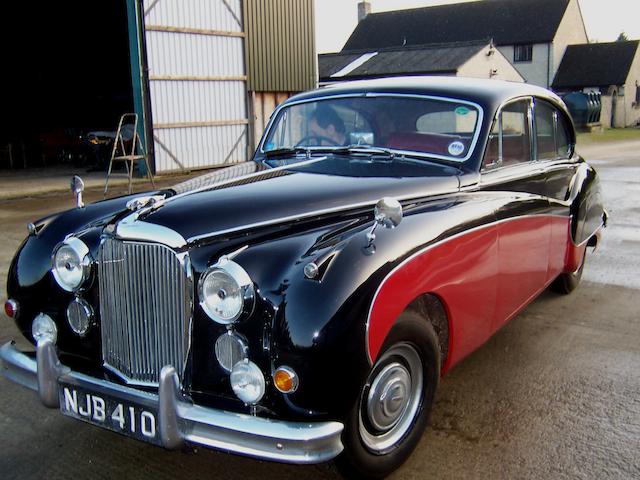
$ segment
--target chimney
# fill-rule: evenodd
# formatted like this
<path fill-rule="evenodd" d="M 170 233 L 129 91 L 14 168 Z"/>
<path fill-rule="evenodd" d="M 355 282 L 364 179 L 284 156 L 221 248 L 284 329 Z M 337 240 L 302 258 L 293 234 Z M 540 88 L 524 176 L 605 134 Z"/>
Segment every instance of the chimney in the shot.
<path fill-rule="evenodd" d="M 358 22 L 362 21 L 370 12 L 371 14 L 371 6 L 370 2 L 366 1 L 362 1 L 358 3 Z"/>

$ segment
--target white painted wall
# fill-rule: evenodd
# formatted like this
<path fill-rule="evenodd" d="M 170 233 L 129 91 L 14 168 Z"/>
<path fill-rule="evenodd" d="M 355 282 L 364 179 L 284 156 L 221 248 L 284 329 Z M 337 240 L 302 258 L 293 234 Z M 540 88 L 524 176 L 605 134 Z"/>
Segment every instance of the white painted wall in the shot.
<path fill-rule="evenodd" d="M 625 126 L 634 126 L 640 123 L 640 105 L 635 103 L 636 95 L 636 86 L 640 84 L 640 46 L 639 46 L 631 66 L 629 75 L 624 88 L 624 105 L 625 111 L 624 115 L 625 121 Z"/>
<path fill-rule="evenodd" d="M 561 21 L 552 44 L 549 77 L 552 82 L 558 69 L 566 49 L 568 45 L 589 43 L 581 11 L 577 0 L 570 0 L 562 20 Z"/>
<path fill-rule="evenodd" d="M 523 82 L 524 78 L 518 72 L 505 56 L 499 50 L 494 47 L 487 45 L 458 69 L 457 76 L 479 78 L 488 78 L 511 81 Z M 496 71 L 497 75 L 491 76 L 492 69 Z M 487 55 L 490 51 L 494 51 L 491 55 Z"/>
<path fill-rule="evenodd" d="M 601 96 L 601 104 L 600 123 L 603 128 L 611 128 L 611 125 L 610 121 L 611 117 L 612 97 L 604 92 Z M 586 91 L 587 89 L 582 90 Z"/>
<path fill-rule="evenodd" d="M 532 62 L 514 62 L 514 46 L 498 46 L 500 51 L 508 61 L 512 63 L 514 67 L 525 80 L 528 83 L 544 87 L 548 87 L 550 83 L 553 79 L 548 79 L 548 69 L 550 56 L 551 44 L 533 44 Z"/>

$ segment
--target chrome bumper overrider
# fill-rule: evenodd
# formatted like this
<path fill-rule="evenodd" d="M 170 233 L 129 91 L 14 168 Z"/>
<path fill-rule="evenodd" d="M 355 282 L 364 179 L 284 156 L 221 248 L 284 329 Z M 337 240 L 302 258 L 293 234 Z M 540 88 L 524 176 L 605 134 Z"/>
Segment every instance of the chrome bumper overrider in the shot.
<path fill-rule="evenodd" d="M 340 438 L 344 426 L 337 422 L 306 423 L 280 421 L 203 407 L 194 404 L 180 392 L 178 377 L 175 369 L 170 366 L 163 367 L 160 378 L 158 395 L 152 394 L 75 372 L 60 363 L 54 345 L 47 340 L 37 346 L 36 360 L 16 349 L 13 342 L 3 345 L 0 349 L 3 376 L 13 381 L 38 392 L 42 402 L 46 407 L 55 408 L 59 406 L 58 381 L 88 389 L 97 394 L 101 393 L 157 409 L 160 438 L 165 448 L 174 449 L 186 444 L 195 444 L 258 458 L 290 463 L 309 464 L 330 460 L 339 454 L 343 448 Z"/>

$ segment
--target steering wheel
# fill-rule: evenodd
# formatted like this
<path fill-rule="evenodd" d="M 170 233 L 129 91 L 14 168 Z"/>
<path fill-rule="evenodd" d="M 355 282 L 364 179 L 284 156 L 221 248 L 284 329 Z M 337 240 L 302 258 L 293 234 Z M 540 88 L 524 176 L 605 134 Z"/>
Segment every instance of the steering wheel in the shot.
<path fill-rule="evenodd" d="M 307 135 L 301 139 L 296 143 L 295 147 L 303 147 L 308 145 L 311 140 L 315 140 L 316 143 L 313 144 L 313 146 L 321 146 L 322 142 L 327 142 L 331 146 L 341 146 L 341 144 L 337 142 L 333 139 L 325 136 L 319 135 Z"/>

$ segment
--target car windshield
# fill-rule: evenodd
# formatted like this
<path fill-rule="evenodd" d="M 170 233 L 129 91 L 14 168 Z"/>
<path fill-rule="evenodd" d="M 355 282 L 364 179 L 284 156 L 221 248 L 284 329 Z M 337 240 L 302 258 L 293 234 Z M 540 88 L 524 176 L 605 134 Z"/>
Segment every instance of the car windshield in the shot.
<path fill-rule="evenodd" d="M 382 95 L 329 98 L 295 104 L 282 108 L 275 119 L 262 146 L 262 152 L 269 153 L 340 149 L 344 151 L 344 146 L 381 149 L 408 154 L 415 153 L 448 160 L 464 161 L 471 155 L 479 125 L 480 111 L 476 105 L 465 101 L 430 97 Z"/>

